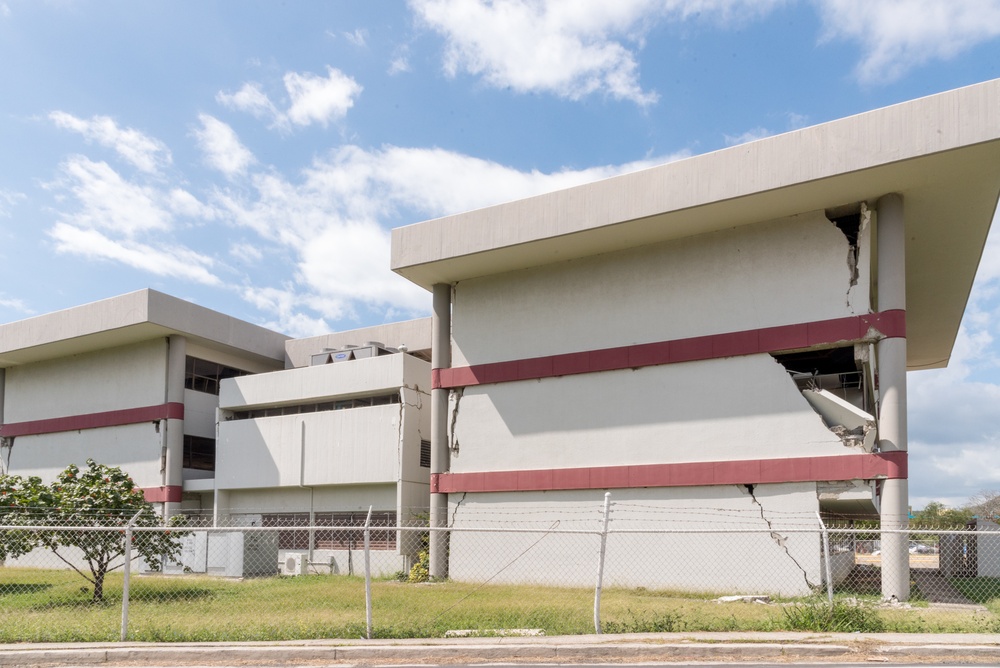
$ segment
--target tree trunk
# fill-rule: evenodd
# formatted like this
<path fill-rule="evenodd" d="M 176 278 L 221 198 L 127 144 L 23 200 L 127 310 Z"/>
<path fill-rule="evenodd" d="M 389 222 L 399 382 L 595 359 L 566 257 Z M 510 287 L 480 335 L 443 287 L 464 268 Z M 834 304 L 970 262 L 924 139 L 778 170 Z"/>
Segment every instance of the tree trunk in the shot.
<path fill-rule="evenodd" d="M 106 572 L 106 566 L 101 565 L 95 573 L 94 590 L 92 601 L 94 603 L 98 603 L 103 601 L 103 585 Z"/>

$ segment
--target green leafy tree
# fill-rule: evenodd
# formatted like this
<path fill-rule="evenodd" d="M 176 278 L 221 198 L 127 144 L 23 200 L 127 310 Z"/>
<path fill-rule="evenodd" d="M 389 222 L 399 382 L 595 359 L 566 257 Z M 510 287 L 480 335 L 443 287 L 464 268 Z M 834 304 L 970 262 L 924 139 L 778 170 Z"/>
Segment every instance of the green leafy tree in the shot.
<path fill-rule="evenodd" d="M 25 478 L 15 475 L 0 475 L 0 526 L 14 527 L 38 525 L 44 521 L 45 509 L 52 506 L 52 498 L 48 488 L 42 484 L 40 478 L 35 477 Z M 40 537 L 36 531 L 29 529 L 6 528 L 0 530 L 0 563 L 9 558 L 18 558 L 38 546 Z"/>
<path fill-rule="evenodd" d="M 972 513 L 967 509 L 958 509 L 950 508 L 939 502 L 933 501 L 926 504 L 923 509 L 914 513 L 910 525 L 919 528 L 927 528 L 950 529 L 963 526 L 972 519 Z"/>
<path fill-rule="evenodd" d="M 71 464 L 46 488 L 38 478 L 25 479 L 14 476 L 0 476 L 0 490 L 10 489 L 24 505 L 9 514 L 18 520 L 18 526 L 30 523 L 36 526 L 65 527 L 33 531 L 25 538 L 26 530 L 15 530 L 0 538 L 0 550 L 17 556 L 37 546 L 49 550 L 93 585 L 93 602 L 103 601 L 105 575 L 125 565 L 125 526 L 135 517 L 132 527 L 158 527 L 161 531 L 132 533 L 132 559 L 143 558 L 152 569 L 159 569 L 163 559 L 175 559 L 179 554 L 181 533 L 172 528 L 182 525 L 183 517 L 172 517 L 168 528 L 128 475 L 119 468 L 99 464 L 88 458 L 86 470 Z"/>

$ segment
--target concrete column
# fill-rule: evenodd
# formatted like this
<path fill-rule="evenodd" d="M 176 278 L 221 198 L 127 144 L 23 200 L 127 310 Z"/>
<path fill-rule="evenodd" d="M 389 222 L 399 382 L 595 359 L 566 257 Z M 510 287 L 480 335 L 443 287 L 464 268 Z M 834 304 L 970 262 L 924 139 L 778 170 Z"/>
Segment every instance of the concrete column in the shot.
<path fill-rule="evenodd" d="M 217 488 L 214 493 L 213 506 L 213 527 L 228 526 L 230 524 L 228 516 L 229 510 L 229 490 L 223 490 Z"/>
<path fill-rule="evenodd" d="M 886 338 L 878 342 L 876 349 L 878 368 L 880 400 L 879 413 L 879 448 L 881 452 L 907 451 L 906 338 Z M 902 196 L 890 193 L 879 199 L 877 205 L 878 282 L 877 287 L 878 309 L 881 311 L 906 308 L 905 285 L 905 251 L 906 235 Z M 887 599 L 894 596 L 901 602 L 909 599 L 909 543 L 907 534 L 883 534 L 881 545 L 882 596 Z M 908 529 L 908 481 L 904 479 L 884 480 L 881 496 L 881 524 L 883 529 Z"/>
<path fill-rule="evenodd" d="M 5 369 L 0 367 L 0 425 L 4 425 L 4 406 L 5 384 Z M 0 474 L 7 474 L 7 458 L 4 456 L 10 453 L 3 452 L 9 445 L 8 441 L 5 437 L 0 437 Z"/>
<path fill-rule="evenodd" d="M 161 436 L 164 450 L 162 480 L 162 485 L 169 487 L 183 487 L 183 455 L 184 421 L 176 419 L 163 420 L 164 432 Z M 186 338 L 179 335 L 171 335 L 168 340 L 165 398 L 166 403 L 184 403 L 184 386 L 186 371 Z M 164 518 L 179 513 L 181 504 L 177 502 L 166 502 L 164 506 Z"/>
<path fill-rule="evenodd" d="M 451 367 L 451 284 L 434 284 L 433 289 L 432 337 L 432 369 L 442 369 Z M 449 389 L 431 389 L 431 475 L 446 473 L 450 468 L 450 452 L 447 433 Z M 441 579 L 447 577 L 448 569 L 447 553 L 448 537 L 444 532 L 431 534 L 429 549 L 429 573 L 432 578 Z M 448 496 L 442 493 L 430 493 L 430 527 L 447 527 Z"/>

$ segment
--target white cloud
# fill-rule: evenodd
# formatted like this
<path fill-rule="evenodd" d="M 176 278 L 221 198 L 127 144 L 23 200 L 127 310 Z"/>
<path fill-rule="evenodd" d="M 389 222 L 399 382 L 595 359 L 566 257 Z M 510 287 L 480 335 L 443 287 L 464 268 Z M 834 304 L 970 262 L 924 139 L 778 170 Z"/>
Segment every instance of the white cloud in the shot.
<path fill-rule="evenodd" d="M 355 46 L 360 47 L 365 47 L 366 45 L 368 35 L 368 31 L 364 29 L 357 29 L 352 32 L 344 32 L 343 35 L 346 40 Z"/>
<path fill-rule="evenodd" d="M 261 89 L 258 83 L 245 83 L 237 92 L 231 94 L 219 91 L 216 96 L 216 102 L 228 108 L 249 113 L 258 118 L 277 118 L 281 114 L 268 97 Z"/>
<path fill-rule="evenodd" d="M 724 135 L 725 142 L 727 146 L 733 146 L 747 143 L 772 136 L 774 132 L 762 127 L 756 127 L 739 135 Z"/>
<path fill-rule="evenodd" d="M 11 298 L 0 295 L 0 307 L 10 309 L 19 312 L 29 314 L 33 313 L 34 311 L 28 307 L 23 300 L 16 298 Z"/>
<path fill-rule="evenodd" d="M 112 239 L 96 229 L 84 229 L 64 223 L 58 223 L 48 232 L 56 244 L 57 251 L 79 255 L 93 259 L 112 260 L 157 275 L 185 279 L 208 285 L 220 285 L 221 281 L 210 271 L 213 263 L 212 259 L 183 247 L 159 245 L 155 247 L 128 239 Z"/>
<path fill-rule="evenodd" d="M 283 77 L 283 83 L 290 103 L 286 111 L 280 110 L 263 91 L 258 83 L 246 83 L 234 94 L 219 92 L 216 96 L 217 102 L 229 108 L 250 113 L 256 117 L 270 119 L 273 127 L 288 129 L 291 125 L 306 126 L 317 123 L 325 127 L 331 122 L 343 118 L 353 106 L 355 100 L 363 89 L 354 79 L 335 68 L 327 67 L 327 76 L 321 76 L 310 73 L 287 72 Z"/>
<path fill-rule="evenodd" d="M 439 149 L 406 148 L 390 146 L 371 151 L 347 145 L 315 160 L 295 184 L 270 171 L 250 175 L 251 192 L 219 191 L 218 208 L 226 210 L 231 221 L 252 230 L 272 245 L 278 244 L 291 250 L 297 258 L 294 287 L 284 286 L 277 292 L 252 290 L 254 303 L 273 312 L 284 331 L 306 326 L 293 318 L 299 309 L 311 309 L 329 319 L 354 318 L 363 310 L 402 317 L 427 313 L 428 293 L 389 271 L 389 227 L 417 216 L 433 217 L 562 188 L 661 163 L 664 159 L 582 170 L 565 170 L 550 174 L 523 172 L 497 163 Z"/>
<path fill-rule="evenodd" d="M 785 0 L 619 0 L 612 2 L 596 0 L 410 0 L 411 7 L 424 23 L 446 38 L 444 66 L 446 74 L 452 77 L 463 71 L 482 78 L 491 86 L 523 92 L 546 91 L 573 100 L 598 92 L 643 106 L 655 103 L 659 95 L 640 86 L 635 51 L 652 25 L 662 19 L 679 20 L 707 18 L 727 23 L 767 13 Z"/>
<path fill-rule="evenodd" d="M 856 75 L 862 83 L 882 83 L 896 80 L 911 69 L 933 60 L 946 60 L 987 40 L 1000 36 L 1000 0 L 820 0 L 819 6 L 823 24 L 823 40 L 841 39 L 860 43 L 862 57 L 855 70 Z"/>
<path fill-rule="evenodd" d="M 22 193 L 0 189 L 0 217 L 10 217 L 12 208 L 17 205 L 17 203 L 26 199 L 26 195 Z"/>
<path fill-rule="evenodd" d="M 0 17 L 6 18 L 10 16 L 11 12 L 9 5 L 5 2 L 0 2 Z"/>
<path fill-rule="evenodd" d="M 307 304 L 293 288 L 263 288 L 249 287 L 243 291 L 243 298 L 261 310 L 275 314 L 277 319 L 266 322 L 264 326 L 280 331 L 297 338 L 316 336 L 329 333 L 331 329 L 324 318 L 311 317 L 301 312 L 301 308 Z"/>
<path fill-rule="evenodd" d="M 391 60 L 387 71 L 389 75 L 394 75 L 410 71 L 411 67 L 409 61 L 409 47 L 404 45 L 397 48 Z"/>
<path fill-rule="evenodd" d="M 315 122 L 327 127 L 329 122 L 343 117 L 354 104 L 354 99 L 362 91 L 362 87 L 353 79 L 334 68 L 328 67 L 328 77 L 315 76 L 309 73 L 301 74 L 290 72 L 285 74 L 284 83 L 291 101 L 286 117 L 293 123 L 304 126 Z"/>
<path fill-rule="evenodd" d="M 239 261 L 252 264 L 258 262 L 263 258 L 263 254 L 259 248 L 252 244 L 244 242 L 239 242 L 232 245 L 229 250 L 229 254 Z"/>
<path fill-rule="evenodd" d="M 163 143 L 133 128 L 120 128 L 114 120 L 107 116 L 95 116 L 88 120 L 82 119 L 61 111 L 49 113 L 49 117 L 58 127 L 79 133 L 89 142 L 95 142 L 100 145 L 114 150 L 125 160 L 143 172 L 152 173 L 159 171 L 161 165 L 169 164 L 171 160 L 171 153 Z"/>
<path fill-rule="evenodd" d="M 255 156 L 240 142 L 234 130 L 227 124 L 207 114 L 198 114 L 202 127 L 193 131 L 208 164 L 221 172 L 228 178 L 244 174 L 249 166 L 256 162 Z"/>
<path fill-rule="evenodd" d="M 114 261 L 161 276 L 180 278 L 208 285 L 219 285 L 221 281 L 212 273 L 213 259 L 171 242 L 170 237 L 177 226 L 178 217 L 200 221 L 213 219 L 217 213 L 182 188 L 144 185 L 128 181 L 105 162 L 94 162 L 83 156 L 71 156 L 62 164 L 60 178 L 46 187 L 58 191 L 57 200 L 66 201 L 62 193 L 70 194 L 73 202 L 60 213 L 60 219 L 48 232 L 58 252 L 74 254 L 88 258 Z"/>
<path fill-rule="evenodd" d="M 64 176 L 56 185 L 70 191 L 79 202 L 80 208 L 73 213 L 65 214 L 67 220 L 77 227 L 109 230 L 130 237 L 142 232 L 170 229 L 171 217 L 169 210 L 163 206 L 157 189 L 128 182 L 105 162 L 94 162 L 83 156 L 71 156 L 60 166 Z"/>

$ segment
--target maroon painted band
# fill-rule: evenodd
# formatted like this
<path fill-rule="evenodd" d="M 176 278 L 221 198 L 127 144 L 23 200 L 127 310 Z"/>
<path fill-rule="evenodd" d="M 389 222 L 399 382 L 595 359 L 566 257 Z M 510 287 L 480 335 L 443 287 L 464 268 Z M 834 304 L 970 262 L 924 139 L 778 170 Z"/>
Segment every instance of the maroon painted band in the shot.
<path fill-rule="evenodd" d="M 182 498 L 182 486 L 174 485 L 172 486 L 166 486 L 141 488 L 147 502 L 155 503 L 168 502 L 181 502 Z"/>
<path fill-rule="evenodd" d="M 11 437 L 73 431 L 151 422 L 163 419 L 184 419 L 184 404 L 176 401 L 158 405 L 78 415 L 12 423 L 0 424 L 0 437 Z"/>
<path fill-rule="evenodd" d="M 885 452 L 879 453 L 774 459 L 746 460 L 576 468 L 431 474 L 431 493 L 538 491 L 652 487 L 673 487 L 833 481 L 907 478 L 907 452 Z"/>
<path fill-rule="evenodd" d="M 432 370 L 432 388 L 447 389 L 486 384 L 545 378 L 763 353 L 774 353 L 842 342 L 854 342 L 876 338 L 905 338 L 905 310 L 889 310 L 884 312 L 827 320 L 604 349 L 561 354 L 541 357 Z"/>

